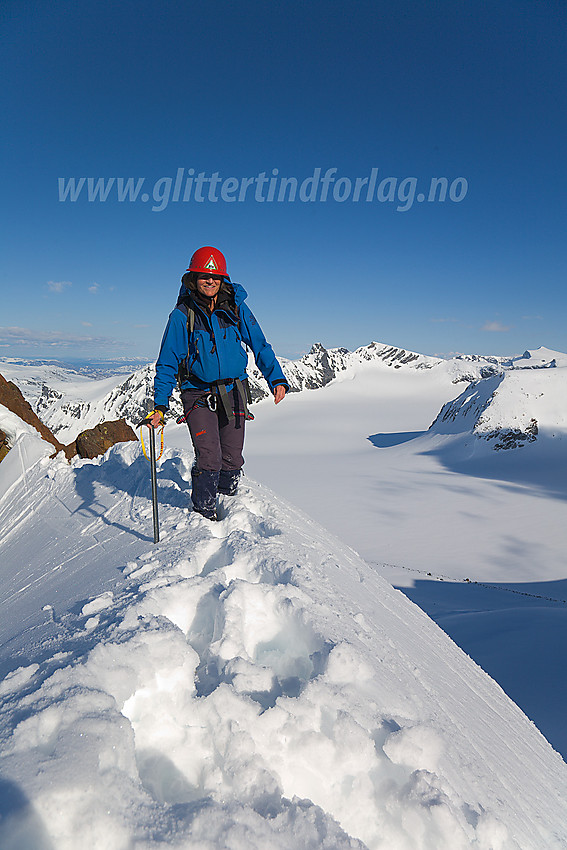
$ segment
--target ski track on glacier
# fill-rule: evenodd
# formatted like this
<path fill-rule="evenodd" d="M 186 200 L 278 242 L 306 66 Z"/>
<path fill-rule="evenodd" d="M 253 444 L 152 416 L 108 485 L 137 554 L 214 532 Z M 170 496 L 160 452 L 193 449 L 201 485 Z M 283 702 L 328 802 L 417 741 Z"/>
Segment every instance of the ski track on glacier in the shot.
<path fill-rule="evenodd" d="M 380 635 L 380 665 L 392 660 L 407 666 L 416 692 L 435 697 L 431 683 L 395 639 L 337 595 L 335 576 L 351 575 L 370 597 L 378 591 L 353 558 L 340 561 L 325 532 L 308 519 L 290 535 L 286 505 L 270 503 L 258 487 L 244 478 L 237 498 L 221 497 L 218 524 L 189 511 L 189 461 L 175 453 L 166 453 L 159 472 L 161 544 L 148 548 L 151 517 L 149 474 L 135 447 L 111 451 L 102 462 L 76 464 L 72 471 L 62 465 L 42 482 L 46 496 L 60 488 L 64 508 L 83 523 L 80 536 L 94 538 L 94 545 L 78 543 L 74 559 L 102 548 L 101 556 L 121 563 L 123 583 L 59 613 L 46 599 L 45 611 L 55 630 L 47 641 L 27 640 L 29 664 L 11 672 L 0 685 L 4 777 L 22 783 L 34 809 L 0 822 L 0 838 L 24 835 L 16 850 L 76 850 L 78 842 L 92 850 L 144 850 L 165 845 L 180 848 L 252 850 L 328 848 L 408 850 L 536 850 L 538 843 L 519 845 L 498 816 L 472 797 L 465 801 L 438 771 L 445 744 L 433 725 L 415 712 L 416 698 L 398 697 L 386 711 L 363 650 L 371 651 Z M 475 689 L 467 670 L 453 670 L 464 687 Z M 546 847 L 561 847 L 550 830 Z M 389 598 L 382 603 L 399 617 Z"/>

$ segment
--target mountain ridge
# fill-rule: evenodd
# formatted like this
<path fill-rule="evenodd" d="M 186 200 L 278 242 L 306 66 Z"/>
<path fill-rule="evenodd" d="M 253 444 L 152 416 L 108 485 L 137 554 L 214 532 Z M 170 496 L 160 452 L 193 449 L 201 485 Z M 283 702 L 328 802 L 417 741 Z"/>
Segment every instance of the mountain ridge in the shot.
<path fill-rule="evenodd" d="M 133 426 L 153 407 L 153 383 L 155 364 L 151 363 L 124 377 L 123 373 L 103 378 L 94 378 L 53 363 L 34 368 L 29 360 L 20 365 L 12 359 L 0 360 L 0 371 L 4 370 L 8 378 L 16 383 L 37 414 L 62 442 L 74 440 L 80 431 L 93 427 L 105 421 L 124 418 Z M 315 343 L 307 354 L 297 360 L 279 358 L 292 393 L 320 389 L 337 379 L 346 378 L 356 369 L 370 366 L 394 370 L 435 370 L 445 374 L 451 384 L 469 383 L 500 374 L 507 370 L 552 368 L 567 361 L 567 355 L 543 348 L 514 357 L 471 355 L 459 355 L 446 359 L 425 355 L 385 343 L 372 342 L 351 352 L 345 348 L 326 348 L 320 343 Z M 250 388 L 253 404 L 268 397 L 270 392 L 250 353 L 248 371 Z M 174 388 L 170 404 L 171 415 L 176 418 L 183 412 L 178 388 Z"/>

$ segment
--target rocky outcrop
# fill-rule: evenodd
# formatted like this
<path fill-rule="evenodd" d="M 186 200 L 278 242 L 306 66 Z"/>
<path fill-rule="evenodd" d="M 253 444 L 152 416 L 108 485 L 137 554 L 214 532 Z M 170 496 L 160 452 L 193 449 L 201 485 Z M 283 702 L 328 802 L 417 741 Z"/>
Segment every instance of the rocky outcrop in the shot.
<path fill-rule="evenodd" d="M 72 457 L 75 453 L 74 447 L 65 446 L 59 442 L 52 432 L 38 417 L 15 384 L 6 380 L 0 373 L 0 403 L 23 421 L 35 428 L 43 439 L 52 444 L 54 448 L 54 454 L 60 451 L 64 452 L 68 458 Z"/>
<path fill-rule="evenodd" d="M 0 429 L 0 460 L 1 462 L 8 452 L 10 448 L 7 435 Z"/>
<path fill-rule="evenodd" d="M 54 454 L 62 450 L 69 460 L 77 454 L 82 458 L 93 458 L 106 452 L 110 447 L 119 442 L 136 441 L 137 437 L 132 429 L 123 418 L 115 421 L 104 422 L 91 429 L 83 431 L 71 445 L 63 445 L 39 418 L 25 399 L 17 386 L 13 382 L 7 381 L 0 373 L 0 403 L 23 421 L 36 429 L 42 438 L 54 446 Z M 10 449 L 9 437 L 0 429 L 0 462 Z"/>
<path fill-rule="evenodd" d="M 497 451 L 501 450 L 514 449 L 523 446 L 527 442 L 534 442 L 537 438 L 539 431 L 537 420 L 533 417 L 523 431 L 518 428 L 504 428 L 490 432 L 484 435 L 485 440 L 495 440 L 493 448 Z"/>
<path fill-rule="evenodd" d="M 118 420 L 102 423 L 91 429 L 83 431 L 76 439 L 74 444 L 78 457 L 91 459 L 103 454 L 111 447 L 117 443 L 129 441 L 137 441 L 136 435 L 124 418 Z"/>

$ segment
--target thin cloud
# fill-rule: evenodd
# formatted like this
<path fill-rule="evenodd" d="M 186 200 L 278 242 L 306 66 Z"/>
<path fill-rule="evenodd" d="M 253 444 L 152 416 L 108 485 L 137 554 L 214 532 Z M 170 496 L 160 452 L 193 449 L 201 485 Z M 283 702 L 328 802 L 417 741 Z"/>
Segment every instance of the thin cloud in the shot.
<path fill-rule="evenodd" d="M 97 294 L 100 288 L 100 286 L 98 283 L 94 282 L 91 286 L 88 287 L 89 292 L 93 294 Z"/>
<path fill-rule="evenodd" d="M 18 327 L 0 327 L 0 347 L 15 346 L 24 346 L 40 348 L 49 347 L 65 349 L 78 346 L 87 347 L 106 345 L 116 346 L 120 344 L 117 340 L 101 337 L 64 334 L 58 331 L 40 331 Z"/>
<path fill-rule="evenodd" d="M 81 324 L 82 326 L 87 327 L 91 327 L 93 326 L 91 322 L 86 321 L 82 321 Z"/>
<path fill-rule="evenodd" d="M 48 281 L 47 286 L 50 291 L 54 293 L 60 294 L 68 287 L 72 286 L 72 282 L 68 281 Z"/>
<path fill-rule="evenodd" d="M 501 323 L 497 321 L 487 321 L 482 328 L 483 331 L 492 332 L 506 332 L 510 330 L 510 326 L 506 326 Z"/>

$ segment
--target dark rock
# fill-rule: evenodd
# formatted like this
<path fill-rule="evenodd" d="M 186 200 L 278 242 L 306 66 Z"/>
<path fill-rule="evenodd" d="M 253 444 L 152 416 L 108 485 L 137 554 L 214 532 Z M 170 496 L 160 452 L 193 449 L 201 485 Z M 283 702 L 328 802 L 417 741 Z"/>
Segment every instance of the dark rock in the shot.
<path fill-rule="evenodd" d="M 522 447 L 528 442 L 534 442 L 537 438 L 539 431 L 537 420 L 532 418 L 524 431 L 517 429 L 501 429 L 488 433 L 485 438 L 488 440 L 497 439 L 493 447 L 495 451 L 514 449 Z"/>
<path fill-rule="evenodd" d="M 118 420 L 102 423 L 91 429 L 83 431 L 77 438 L 75 442 L 76 450 L 77 454 L 82 458 L 86 458 L 91 459 L 103 454 L 111 447 L 117 443 L 129 441 L 137 441 L 136 435 L 124 418 Z"/>
<path fill-rule="evenodd" d="M 53 402 L 63 399 L 63 394 L 55 389 L 49 387 L 43 382 L 42 387 L 41 394 L 36 405 L 36 413 L 39 415 L 43 415 L 48 412 L 50 407 Z"/>
<path fill-rule="evenodd" d="M 492 365 L 483 366 L 480 371 L 481 378 L 485 378 L 492 377 L 501 373 L 501 369 L 499 366 L 490 364 Z"/>
<path fill-rule="evenodd" d="M 0 429 L 0 462 L 4 458 L 10 449 L 7 435 Z"/>

